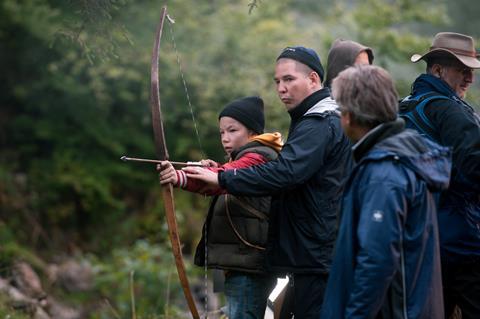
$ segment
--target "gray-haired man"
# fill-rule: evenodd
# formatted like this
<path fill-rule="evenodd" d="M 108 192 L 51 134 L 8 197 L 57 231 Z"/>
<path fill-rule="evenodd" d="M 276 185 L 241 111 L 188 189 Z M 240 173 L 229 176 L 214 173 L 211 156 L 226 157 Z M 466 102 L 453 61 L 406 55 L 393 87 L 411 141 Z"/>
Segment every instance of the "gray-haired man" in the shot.
<path fill-rule="evenodd" d="M 340 107 L 342 127 L 349 138 L 356 143 L 353 147 L 353 155 L 357 163 L 347 183 L 342 203 L 342 214 L 334 257 L 325 295 L 321 318 L 394 318 L 441 319 L 443 315 L 439 242 L 434 191 L 438 192 L 447 188 L 450 170 L 450 151 L 422 137 L 416 131 L 404 129 L 404 121 L 397 118 L 397 95 L 390 75 L 379 67 L 364 65 L 349 68 L 339 74 L 333 82 L 332 93 Z"/>

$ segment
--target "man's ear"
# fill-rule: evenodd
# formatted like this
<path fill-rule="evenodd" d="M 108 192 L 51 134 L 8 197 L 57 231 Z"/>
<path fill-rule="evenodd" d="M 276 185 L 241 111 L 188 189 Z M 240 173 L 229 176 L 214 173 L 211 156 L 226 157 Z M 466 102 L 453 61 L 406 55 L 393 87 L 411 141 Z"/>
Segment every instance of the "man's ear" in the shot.
<path fill-rule="evenodd" d="M 309 78 L 314 87 L 315 87 L 322 84 L 320 77 L 317 72 L 313 71 L 309 73 Z"/>
<path fill-rule="evenodd" d="M 352 119 L 351 114 L 350 112 L 346 112 L 343 114 L 342 115 L 344 119 L 345 124 L 350 125 L 351 125 Z"/>
<path fill-rule="evenodd" d="M 434 64 L 431 69 L 431 74 L 436 77 L 438 78 L 442 78 L 441 77 L 442 66 L 438 64 Z"/>

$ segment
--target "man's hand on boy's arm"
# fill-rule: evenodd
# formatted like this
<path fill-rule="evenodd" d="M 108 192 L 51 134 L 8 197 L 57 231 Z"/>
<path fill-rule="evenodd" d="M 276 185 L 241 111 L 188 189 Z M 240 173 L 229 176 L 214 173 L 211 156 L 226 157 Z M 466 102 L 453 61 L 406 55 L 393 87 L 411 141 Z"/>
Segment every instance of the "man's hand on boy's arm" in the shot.
<path fill-rule="evenodd" d="M 178 178 L 175 170 L 172 164 L 168 161 L 162 161 L 162 163 L 157 165 L 157 169 L 159 173 L 160 184 L 164 185 L 165 184 L 171 183 L 176 186 L 178 182 Z"/>
<path fill-rule="evenodd" d="M 204 182 L 210 186 L 218 187 L 219 186 L 218 181 L 218 173 L 216 172 L 211 171 L 211 170 L 199 167 L 184 167 L 186 168 L 182 168 L 182 169 L 186 174 L 188 178 L 190 178 L 200 180 Z"/>

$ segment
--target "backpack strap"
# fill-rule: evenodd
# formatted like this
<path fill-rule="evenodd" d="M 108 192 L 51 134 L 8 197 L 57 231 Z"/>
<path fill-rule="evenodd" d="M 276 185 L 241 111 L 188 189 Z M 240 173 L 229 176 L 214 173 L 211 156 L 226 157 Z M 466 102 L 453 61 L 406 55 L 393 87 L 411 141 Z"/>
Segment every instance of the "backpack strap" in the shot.
<path fill-rule="evenodd" d="M 425 106 L 433 100 L 441 100 L 439 99 L 451 100 L 450 98 L 444 95 L 440 95 L 434 91 L 416 96 L 408 96 L 401 101 L 399 105 L 399 114 L 406 122 L 406 127 L 415 129 L 423 135 L 434 141 L 439 142 L 440 138 L 435 127 L 425 114 Z"/>

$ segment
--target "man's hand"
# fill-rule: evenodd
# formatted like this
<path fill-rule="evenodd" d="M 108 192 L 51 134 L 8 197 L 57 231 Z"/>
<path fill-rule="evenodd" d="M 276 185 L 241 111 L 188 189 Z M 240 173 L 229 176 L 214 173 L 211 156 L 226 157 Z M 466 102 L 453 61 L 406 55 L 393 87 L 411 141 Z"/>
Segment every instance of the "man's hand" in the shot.
<path fill-rule="evenodd" d="M 218 173 L 212 171 L 204 168 L 198 167 L 184 167 L 186 168 L 182 168 L 182 169 L 186 174 L 188 178 L 191 178 L 200 180 L 211 186 L 219 187 L 218 180 Z"/>
<path fill-rule="evenodd" d="M 161 186 L 162 185 L 166 184 L 171 183 L 175 186 L 178 182 L 178 180 L 176 172 L 172 164 L 168 161 L 162 161 L 161 163 L 157 165 L 157 169 L 159 172 L 159 177 Z"/>

